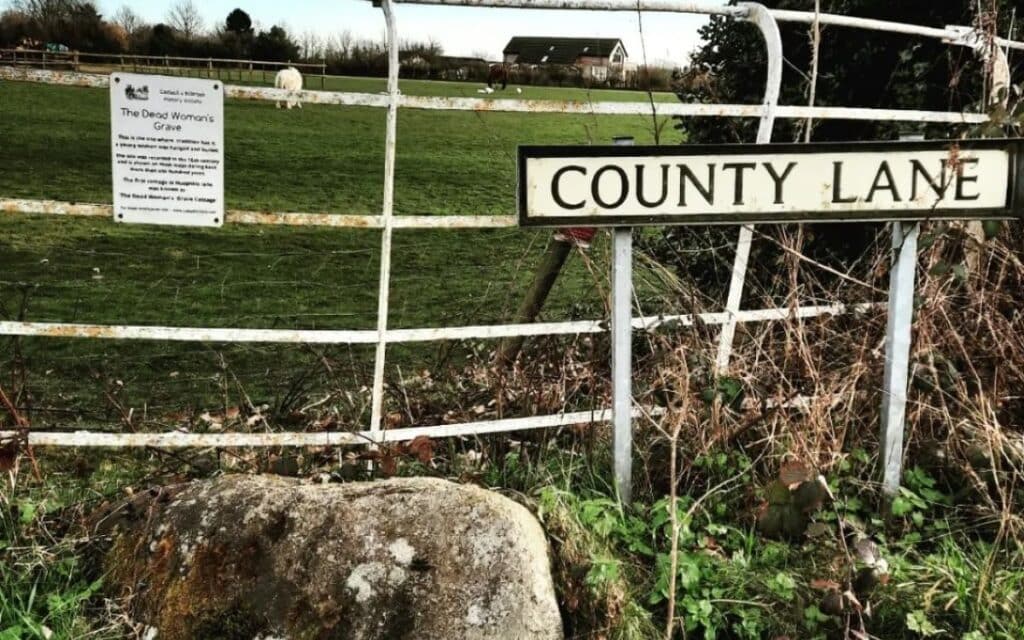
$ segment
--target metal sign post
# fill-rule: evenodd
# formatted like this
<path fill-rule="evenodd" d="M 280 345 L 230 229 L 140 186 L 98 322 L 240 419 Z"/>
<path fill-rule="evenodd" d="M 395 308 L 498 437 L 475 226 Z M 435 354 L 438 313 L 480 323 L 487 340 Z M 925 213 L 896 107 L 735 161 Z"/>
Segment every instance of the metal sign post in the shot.
<path fill-rule="evenodd" d="M 613 231 L 612 252 L 613 256 L 612 273 L 612 316 L 611 329 L 613 404 L 613 446 L 615 482 L 620 501 L 627 505 L 631 500 L 632 456 L 632 321 L 632 227 L 616 227 Z"/>
<path fill-rule="evenodd" d="M 611 329 L 613 404 L 613 457 L 615 484 L 621 502 L 628 505 L 631 501 L 632 487 L 632 299 L 633 292 L 632 277 L 632 227 L 617 227 L 613 230 L 612 247 L 612 315 Z M 632 146 L 635 141 L 631 138 L 616 138 L 615 146 Z"/>
<path fill-rule="evenodd" d="M 881 464 L 883 469 L 883 490 L 890 495 L 897 492 L 901 482 L 905 413 L 907 400 L 912 319 L 913 314 L 917 251 L 920 223 L 894 222 L 892 226 L 892 246 L 894 253 L 890 281 L 884 374 L 884 385 L 882 392 Z"/>

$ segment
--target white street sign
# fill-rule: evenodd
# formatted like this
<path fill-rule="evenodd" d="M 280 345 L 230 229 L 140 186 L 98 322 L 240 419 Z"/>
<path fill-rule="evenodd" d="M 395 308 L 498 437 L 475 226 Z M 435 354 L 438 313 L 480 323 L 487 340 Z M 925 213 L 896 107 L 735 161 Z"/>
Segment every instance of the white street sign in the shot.
<path fill-rule="evenodd" d="M 114 218 L 116 222 L 191 226 L 222 226 L 224 218 L 223 84 L 219 81 L 121 73 L 113 73 L 110 84 L 112 165 Z"/>
<path fill-rule="evenodd" d="M 919 141 L 909 142 L 749 146 L 735 145 L 660 147 L 520 147 L 519 206 L 521 224 L 529 226 L 754 223 L 807 221 L 905 220 L 947 218 L 1003 218 L 1013 216 L 1018 141 L 990 140 L 982 141 Z"/>

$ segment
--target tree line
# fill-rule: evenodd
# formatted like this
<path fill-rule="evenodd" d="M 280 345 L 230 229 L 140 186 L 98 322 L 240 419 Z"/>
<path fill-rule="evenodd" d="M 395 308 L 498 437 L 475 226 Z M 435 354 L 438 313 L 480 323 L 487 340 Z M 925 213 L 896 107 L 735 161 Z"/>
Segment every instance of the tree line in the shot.
<path fill-rule="evenodd" d="M 383 76 L 387 74 L 387 51 L 383 42 L 361 39 L 346 31 L 326 37 L 310 31 L 298 34 L 281 25 L 259 28 L 250 13 L 236 7 L 219 22 L 207 25 L 195 0 L 177 0 L 169 9 L 161 22 L 151 24 L 128 6 L 123 6 L 111 16 L 103 16 L 93 0 L 11 0 L 8 9 L 0 13 L 0 48 L 50 49 L 97 53 L 121 53 L 138 55 L 241 59 L 324 64 L 330 75 Z M 446 56 L 440 42 L 432 40 L 424 42 L 400 42 L 402 77 L 486 82 L 490 65 L 484 53 L 462 58 Z M 582 86 L 589 82 L 578 69 L 570 66 L 543 65 L 515 70 L 513 80 L 516 84 Z M 627 78 L 616 81 L 615 85 L 644 89 L 667 90 L 671 82 L 670 70 L 643 67 Z"/>
<path fill-rule="evenodd" d="M 278 61 L 297 61 L 303 58 L 302 41 L 291 34 L 282 26 L 274 25 L 266 29 L 257 29 L 248 13 L 238 7 L 230 12 L 221 23 L 210 25 L 205 24 L 197 4 L 191 0 L 180 0 L 170 8 L 163 21 L 151 25 L 127 5 L 109 17 L 102 15 L 92 0 L 13 0 L 7 10 L 0 14 L 0 47 L 12 48 L 70 50 L 83 52 L 255 59 Z"/>

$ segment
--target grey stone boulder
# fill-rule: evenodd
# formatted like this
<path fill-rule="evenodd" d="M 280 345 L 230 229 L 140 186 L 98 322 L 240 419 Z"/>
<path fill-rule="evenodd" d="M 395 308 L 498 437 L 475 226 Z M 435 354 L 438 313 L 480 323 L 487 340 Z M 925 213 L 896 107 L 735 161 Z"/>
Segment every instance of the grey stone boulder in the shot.
<path fill-rule="evenodd" d="M 278 477 L 234 475 L 147 491 L 95 515 L 93 531 L 105 540 L 103 562 L 111 595 L 126 596 L 131 617 L 155 631 L 157 640 L 181 640 L 193 638 L 323 640 L 544 640 L 564 637 L 552 583 L 546 538 L 539 524 L 526 508 L 492 491 L 435 479 L 413 478 L 349 484 L 313 484 Z"/>

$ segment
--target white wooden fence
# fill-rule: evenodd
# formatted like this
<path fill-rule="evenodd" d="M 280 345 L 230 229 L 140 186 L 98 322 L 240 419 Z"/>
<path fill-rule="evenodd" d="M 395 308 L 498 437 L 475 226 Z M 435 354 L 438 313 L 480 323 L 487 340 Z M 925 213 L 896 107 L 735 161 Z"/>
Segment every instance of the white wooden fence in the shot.
<path fill-rule="evenodd" d="M 514 216 L 395 216 L 394 211 L 396 128 L 399 109 L 624 115 L 651 115 L 652 109 L 660 116 L 761 118 L 757 143 L 769 143 L 775 119 L 832 119 L 966 124 L 987 122 L 985 114 L 969 113 L 778 105 L 783 61 L 778 22 L 814 23 L 940 39 L 958 47 L 972 44 L 963 27 L 934 28 L 833 15 L 767 9 L 753 2 L 727 6 L 691 0 L 380 0 L 390 47 L 387 94 L 320 91 L 302 91 L 300 96 L 304 103 L 387 108 L 383 205 L 380 215 L 362 216 L 325 213 L 229 211 L 227 224 L 251 224 L 370 228 L 382 231 L 376 330 L 334 331 L 69 324 L 9 321 L 0 323 L 0 335 L 131 340 L 167 340 L 236 343 L 250 342 L 364 344 L 376 345 L 370 423 L 361 431 L 321 433 L 115 433 L 65 430 L 29 431 L 29 444 L 55 446 L 154 447 L 314 446 L 403 441 L 420 436 L 443 437 L 524 430 L 611 421 L 611 409 L 553 415 L 385 430 L 381 424 L 387 344 L 409 342 L 598 333 L 608 331 L 602 320 L 407 329 L 390 329 L 388 323 L 392 235 L 395 230 L 440 229 L 457 230 L 516 226 Z M 754 23 L 762 32 L 769 55 L 766 95 L 761 105 L 577 102 L 408 96 L 399 93 L 396 4 L 423 4 L 532 9 L 596 9 L 612 11 L 645 11 L 723 15 Z M 741 228 L 726 309 L 717 313 L 632 318 L 633 330 L 651 331 L 666 323 L 689 326 L 697 322 L 722 326 L 718 363 L 721 371 L 728 367 L 737 324 L 872 311 L 884 303 L 744 310 L 740 308 L 753 229 Z M 111 218 L 111 205 L 4 198 L 0 193 L 0 212 Z M 102 88 L 108 86 L 108 76 L 0 65 L 0 79 Z M 261 87 L 225 86 L 226 96 L 233 99 L 276 101 L 287 99 L 287 91 Z M 1024 50 L 1024 43 L 999 40 L 1001 46 Z M 634 407 L 632 416 L 651 411 Z"/>

